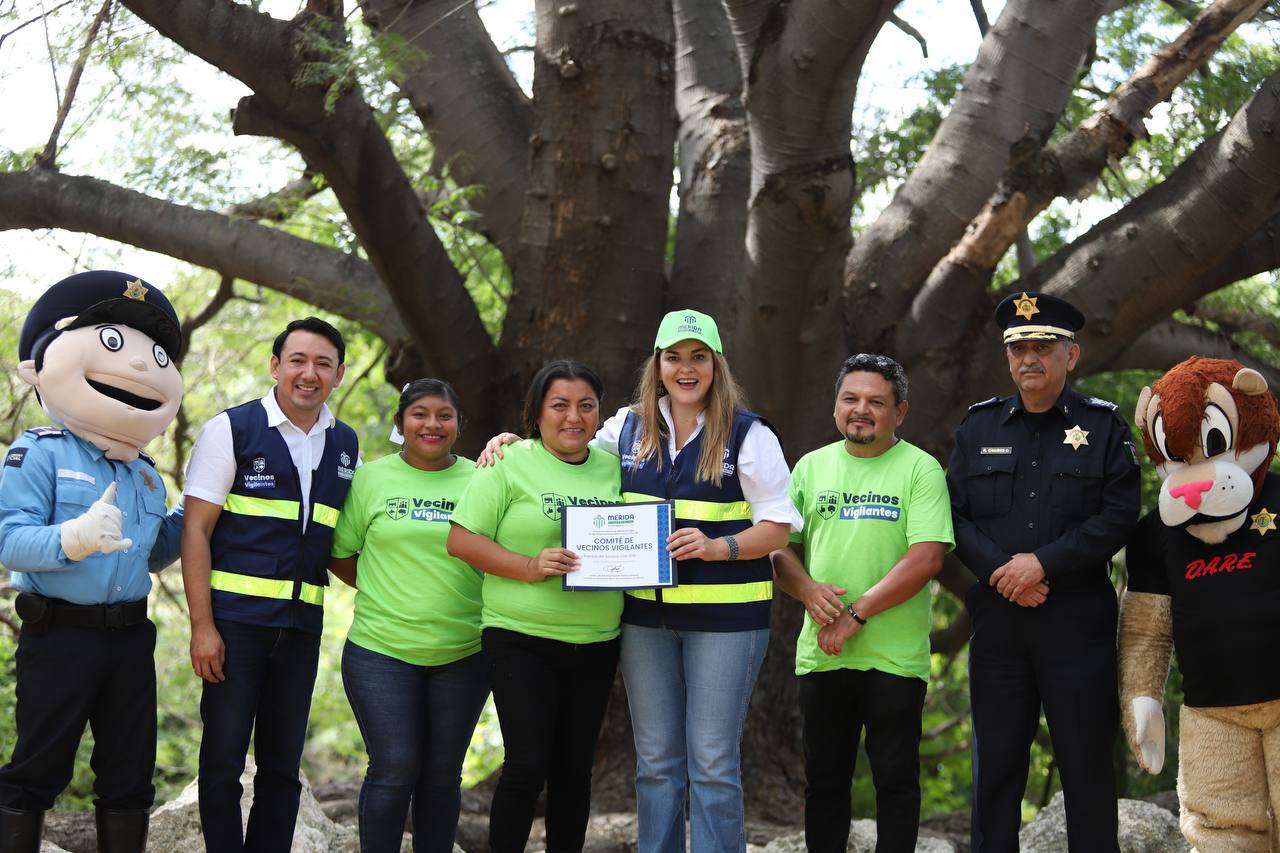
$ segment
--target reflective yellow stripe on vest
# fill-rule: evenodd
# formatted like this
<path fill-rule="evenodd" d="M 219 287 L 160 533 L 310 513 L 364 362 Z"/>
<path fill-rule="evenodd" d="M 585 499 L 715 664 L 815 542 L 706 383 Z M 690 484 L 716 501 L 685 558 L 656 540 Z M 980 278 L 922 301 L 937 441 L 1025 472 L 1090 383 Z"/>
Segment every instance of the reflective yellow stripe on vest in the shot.
<path fill-rule="evenodd" d="M 693 584 L 662 589 L 662 599 L 664 603 L 679 604 L 737 604 L 772 600 L 773 594 L 773 581 L 762 581 L 738 584 Z M 651 589 L 629 590 L 627 594 L 643 600 L 656 601 L 655 591 Z"/>
<path fill-rule="evenodd" d="M 228 494 L 223 506 L 224 510 L 241 515 L 279 519 L 295 521 L 299 519 L 301 508 L 299 501 L 265 499 L 236 494 Z"/>
<path fill-rule="evenodd" d="M 678 518 L 696 521 L 717 522 L 743 520 L 750 521 L 752 517 L 751 503 L 745 500 L 734 502 L 717 502 L 683 499 L 674 499 L 675 514 Z M 624 492 L 622 498 L 626 503 L 660 501 L 665 499 L 640 493 Z"/>
<path fill-rule="evenodd" d="M 337 509 L 317 502 L 312 509 L 312 519 L 316 522 L 331 528 L 336 527 L 341 512 Z"/>
<path fill-rule="evenodd" d="M 218 570 L 213 570 L 210 575 L 210 587 L 217 590 L 251 596 L 284 600 L 291 600 L 294 581 L 263 578 Z M 299 599 L 305 603 L 323 606 L 324 587 L 302 582 Z"/>

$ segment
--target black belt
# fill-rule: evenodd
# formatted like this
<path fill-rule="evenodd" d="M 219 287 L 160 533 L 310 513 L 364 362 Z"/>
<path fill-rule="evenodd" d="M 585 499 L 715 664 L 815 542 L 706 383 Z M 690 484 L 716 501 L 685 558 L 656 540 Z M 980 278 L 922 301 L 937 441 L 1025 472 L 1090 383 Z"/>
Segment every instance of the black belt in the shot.
<path fill-rule="evenodd" d="M 77 605 L 50 598 L 49 603 L 51 614 L 50 627 L 71 627 L 105 629 L 120 629 L 134 626 L 147 620 L 147 599 L 107 605 Z"/>

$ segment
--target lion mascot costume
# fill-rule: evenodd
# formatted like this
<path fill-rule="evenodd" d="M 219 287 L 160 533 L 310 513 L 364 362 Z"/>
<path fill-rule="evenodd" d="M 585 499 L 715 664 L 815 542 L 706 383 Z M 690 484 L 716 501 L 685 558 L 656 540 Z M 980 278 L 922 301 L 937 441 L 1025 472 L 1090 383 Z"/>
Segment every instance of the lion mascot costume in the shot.
<path fill-rule="evenodd" d="M 1121 706 L 1126 736 L 1141 765 L 1154 775 L 1163 767 L 1165 734 L 1162 702 L 1172 648 L 1177 651 L 1185 699 L 1180 711 L 1178 791 L 1182 833 L 1199 853 L 1280 851 L 1280 579 L 1280 476 L 1268 471 L 1280 437 L 1280 413 L 1262 375 L 1234 361 L 1193 357 L 1173 367 L 1139 398 L 1135 415 L 1148 455 L 1162 478 L 1158 507 L 1141 520 L 1127 549 L 1129 581 L 1122 608 L 1119 643 Z"/>
<path fill-rule="evenodd" d="M 180 406 L 184 386 L 175 363 L 182 339 L 178 316 L 162 292 L 136 277 L 113 271 L 91 271 L 65 278 L 39 296 L 20 332 L 18 375 L 33 388 L 52 425 L 28 429 L 7 449 L 0 472 L 0 561 L 9 571 L 22 624 L 16 651 L 16 740 L 9 761 L 0 768 L 0 853 L 34 853 L 40 846 L 43 814 L 71 780 L 77 748 L 87 723 L 95 734 L 92 757 L 98 849 L 110 853 L 141 853 L 146 842 L 156 748 L 155 627 L 146 614 L 151 571 L 158 571 L 178 556 L 182 518 L 180 510 L 167 511 L 165 485 L 142 448 L 167 428 Z"/>

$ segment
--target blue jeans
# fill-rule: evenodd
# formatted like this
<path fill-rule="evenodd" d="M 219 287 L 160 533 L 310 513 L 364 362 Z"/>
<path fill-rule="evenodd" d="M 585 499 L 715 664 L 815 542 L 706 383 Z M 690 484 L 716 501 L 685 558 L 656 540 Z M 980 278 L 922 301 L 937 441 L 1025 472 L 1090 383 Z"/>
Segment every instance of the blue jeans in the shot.
<path fill-rule="evenodd" d="M 416 665 L 346 642 L 342 659 L 343 684 L 370 757 L 358 804 L 360 846 L 362 853 L 399 852 L 410 801 L 413 805 L 413 850 L 452 852 L 460 806 L 461 769 L 476 724 L 489 691 L 488 671 L 479 653 L 440 667 Z"/>
<path fill-rule="evenodd" d="M 621 664 L 628 699 L 637 754 L 637 806 L 640 853 L 680 853 L 684 852 L 685 792 L 689 790 L 692 849 L 698 853 L 745 851 L 745 834 L 740 765 L 740 742 L 749 699 L 768 644 L 768 629 L 733 632 L 680 631 L 623 624 Z"/>
<path fill-rule="evenodd" d="M 204 682 L 200 709 L 203 726 L 199 770 L 199 812 L 207 850 L 222 853 L 242 851 L 287 851 L 291 848 L 301 789 L 299 772 L 319 654 L 321 636 L 294 629 L 270 628 L 243 623 L 214 620 L 225 647 L 224 682 Z M 247 829 L 242 833 L 240 778 L 252 733 L 257 771 Z"/>

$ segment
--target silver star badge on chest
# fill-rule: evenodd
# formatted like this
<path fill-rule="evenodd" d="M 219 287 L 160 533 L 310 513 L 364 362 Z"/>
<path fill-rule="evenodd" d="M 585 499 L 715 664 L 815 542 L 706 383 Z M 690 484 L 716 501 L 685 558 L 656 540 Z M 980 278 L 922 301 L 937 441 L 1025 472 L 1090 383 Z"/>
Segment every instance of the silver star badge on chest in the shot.
<path fill-rule="evenodd" d="M 1078 424 L 1070 428 L 1065 430 L 1065 435 L 1063 443 L 1071 445 L 1074 450 L 1078 450 L 1080 446 L 1089 444 L 1087 438 L 1089 431 L 1083 430 Z"/>

